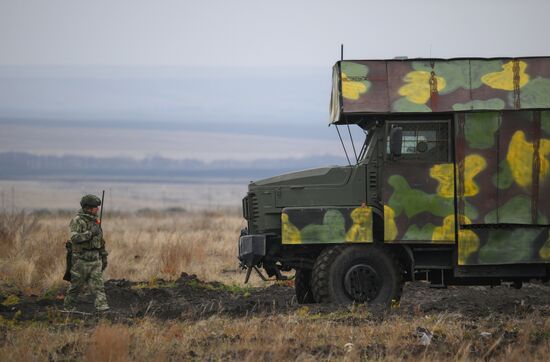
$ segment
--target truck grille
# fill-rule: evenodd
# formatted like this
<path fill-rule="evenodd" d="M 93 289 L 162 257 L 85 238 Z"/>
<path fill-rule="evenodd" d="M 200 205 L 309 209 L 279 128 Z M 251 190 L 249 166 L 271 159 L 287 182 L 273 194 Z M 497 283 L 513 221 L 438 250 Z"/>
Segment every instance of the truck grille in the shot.
<path fill-rule="evenodd" d="M 251 228 L 256 231 L 258 230 L 259 208 L 259 206 L 257 198 L 255 194 L 253 193 L 249 193 L 248 196 L 248 202 L 249 210 L 248 214 L 249 218 L 248 219 L 250 228 Z"/>

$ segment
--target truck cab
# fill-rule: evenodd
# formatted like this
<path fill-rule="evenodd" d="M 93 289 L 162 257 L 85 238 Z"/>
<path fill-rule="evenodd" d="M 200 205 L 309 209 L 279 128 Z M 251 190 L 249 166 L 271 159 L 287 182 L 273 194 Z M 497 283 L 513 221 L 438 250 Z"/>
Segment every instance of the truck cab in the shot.
<path fill-rule="evenodd" d="M 239 237 L 239 260 L 249 272 L 262 266 L 269 276 L 282 277 L 281 272 L 295 270 L 296 299 L 302 303 L 318 302 L 388 304 L 399 300 L 403 284 L 408 281 L 427 280 L 437 287 L 452 285 L 495 285 L 508 281 L 516 287 L 532 279 L 548 279 L 550 267 L 550 58 L 497 58 L 366 60 L 340 61 L 334 65 L 330 120 L 332 126 L 347 125 L 364 129 L 366 137 L 355 160 L 346 166 L 332 166 L 290 173 L 250 183 L 248 192 L 243 201 L 243 215 L 249 224 Z"/>

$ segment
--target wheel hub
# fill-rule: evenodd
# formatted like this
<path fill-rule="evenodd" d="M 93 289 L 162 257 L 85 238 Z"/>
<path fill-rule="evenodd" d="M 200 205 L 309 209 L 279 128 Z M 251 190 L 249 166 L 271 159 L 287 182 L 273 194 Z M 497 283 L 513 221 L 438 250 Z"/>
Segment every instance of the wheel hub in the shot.
<path fill-rule="evenodd" d="M 357 264 L 350 268 L 345 275 L 344 280 L 344 284 L 345 290 L 349 297 L 356 302 L 362 303 L 374 300 L 379 294 L 381 287 L 381 280 L 377 272 L 370 266 L 366 264 Z"/>

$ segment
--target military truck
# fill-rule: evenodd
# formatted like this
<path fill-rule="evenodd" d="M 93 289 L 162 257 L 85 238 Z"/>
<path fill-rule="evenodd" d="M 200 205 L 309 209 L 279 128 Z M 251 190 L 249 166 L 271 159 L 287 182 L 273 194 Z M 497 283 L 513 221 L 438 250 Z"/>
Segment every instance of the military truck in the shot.
<path fill-rule="evenodd" d="M 355 161 L 345 166 L 334 166 L 295 172 L 250 183 L 243 204 L 243 214 L 249 224 L 239 238 L 239 259 L 248 272 L 262 266 L 268 275 L 282 278 L 282 272 L 295 269 L 296 298 L 299 302 L 370 303 L 388 304 L 399 300 L 404 282 L 424 279 L 436 287 L 455 285 L 496 285 L 505 282 L 519 289 L 527 280 L 548 280 L 550 261 L 550 57 L 527 57 L 523 58 L 496 58 L 353 60 L 338 61 L 334 66 L 330 116 L 330 124 L 358 127 L 365 131 L 366 137 Z"/>

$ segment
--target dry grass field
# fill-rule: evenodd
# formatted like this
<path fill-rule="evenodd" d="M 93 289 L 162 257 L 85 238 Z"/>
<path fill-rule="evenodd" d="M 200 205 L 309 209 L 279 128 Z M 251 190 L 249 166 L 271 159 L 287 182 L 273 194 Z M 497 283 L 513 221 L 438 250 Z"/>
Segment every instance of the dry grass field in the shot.
<path fill-rule="evenodd" d="M 108 267 L 105 274 L 107 293 L 113 312 L 102 316 L 83 314 L 65 314 L 60 311 L 66 283 L 61 280 L 64 271 L 65 241 L 70 213 L 0 213 L 0 361 L 57 360 L 115 361 L 140 360 L 301 360 L 546 360 L 550 354 L 550 287 L 540 284 L 528 285 L 519 291 L 503 286 L 494 288 L 468 287 L 433 290 L 418 282 L 406 287 L 401 304 L 388 311 L 374 310 L 362 306 L 344 307 L 321 305 L 298 306 L 293 298 L 292 282 L 275 284 L 259 282 L 256 277 L 252 286 L 242 286 L 244 275 L 238 267 L 236 256 L 236 240 L 244 224 L 238 209 L 218 211 L 114 213 L 105 215 L 104 228 L 110 254 Z"/>
<path fill-rule="evenodd" d="M 197 275 L 200 279 L 215 280 L 228 284 L 242 283 L 243 277 L 238 267 L 237 252 L 237 240 L 241 228 L 245 227 L 245 222 L 240 215 L 239 210 L 224 209 L 217 211 L 186 212 L 182 210 L 166 211 L 145 210 L 135 213 L 104 214 L 103 227 L 109 253 L 109 265 L 104 274 L 105 279 L 126 279 L 136 281 L 146 281 L 153 278 L 174 279 L 183 272 Z M 51 289 L 57 289 L 65 285 L 61 278 L 65 270 L 65 242 L 68 236 L 68 223 L 73 215 L 67 212 L 38 213 L 13 212 L 0 214 L 0 238 L 2 245 L 0 252 L 0 271 L 3 282 L 26 294 L 42 294 Z"/>

